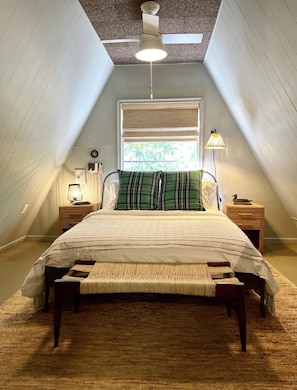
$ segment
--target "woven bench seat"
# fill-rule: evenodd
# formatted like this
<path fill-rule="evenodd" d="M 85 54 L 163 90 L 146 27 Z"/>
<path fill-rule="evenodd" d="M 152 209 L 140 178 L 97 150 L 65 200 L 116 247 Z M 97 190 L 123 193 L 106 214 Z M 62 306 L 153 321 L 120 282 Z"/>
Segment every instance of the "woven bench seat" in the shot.
<path fill-rule="evenodd" d="M 54 338 L 55 346 L 58 346 L 64 297 L 72 293 L 77 297 L 76 304 L 76 312 L 78 308 L 78 299 L 80 295 L 89 294 L 128 293 L 150 293 L 187 295 L 211 297 L 225 297 L 227 301 L 228 316 L 231 316 L 231 308 L 230 299 L 235 301 L 235 310 L 237 314 L 241 341 L 242 351 L 246 351 L 246 325 L 245 302 L 244 284 L 236 278 L 228 262 L 220 263 L 196 264 L 170 264 L 116 263 L 103 263 L 91 261 L 78 261 L 62 279 L 55 280 L 54 287 L 55 291 L 54 308 Z"/>

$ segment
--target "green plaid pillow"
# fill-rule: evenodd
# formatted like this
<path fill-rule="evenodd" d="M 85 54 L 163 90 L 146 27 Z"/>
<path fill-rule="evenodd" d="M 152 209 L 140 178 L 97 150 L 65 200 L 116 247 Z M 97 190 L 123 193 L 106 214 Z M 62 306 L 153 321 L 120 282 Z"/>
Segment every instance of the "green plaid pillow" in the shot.
<path fill-rule="evenodd" d="M 116 209 L 121 210 L 155 210 L 158 206 L 159 188 L 161 172 L 146 172 L 124 171 L 119 170 L 119 191 Z"/>
<path fill-rule="evenodd" d="M 205 210 L 202 204 L 201 197 L 201 170 L 196 171 L 166 172 L 162 172 L 161 178 L 160 210 L 194 210 L 203 211 Z"/>

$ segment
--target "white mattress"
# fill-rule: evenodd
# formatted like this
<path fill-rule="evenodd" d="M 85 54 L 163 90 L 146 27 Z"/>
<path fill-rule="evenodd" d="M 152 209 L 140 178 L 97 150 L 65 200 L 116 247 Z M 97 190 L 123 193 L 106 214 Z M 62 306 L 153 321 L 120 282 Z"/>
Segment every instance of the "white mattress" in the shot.
<path fill-rule="evenodd" d="M 71 267 L 77 259 L 86 260 L 94 260 L 100 262 L 149 262 L 202 263 L 216 261 L 229 261 L 234 271 L 251 273 L 266 279 L 266 292 L 272 297 L 279 288 L 270 270 L 269 266 L 261 254 L 252 244 L 245 234 L 227 217 L 219 211 L 209 210 L 201 212 L 181 211 L 109 211 L 99 210 L 90 214 L 80 223 L 57 238 L 49 249 L 45 251 L 35 263 L 24 281 L 22 288 L 22 294 L 32 298 L 44 292 L 44 269 L 45 265 L 60 267 Z"/>

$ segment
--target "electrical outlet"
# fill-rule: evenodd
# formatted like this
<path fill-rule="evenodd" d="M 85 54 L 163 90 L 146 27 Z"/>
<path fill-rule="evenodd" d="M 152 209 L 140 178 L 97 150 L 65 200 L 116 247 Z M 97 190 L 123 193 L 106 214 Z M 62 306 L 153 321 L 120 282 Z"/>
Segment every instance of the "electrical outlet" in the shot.
<path fill-rule="evenodd" d="M 21 209 L 21 214 L 25 214 L 26 211 L 29 205 L 30 204 L 25 204 L 22 210 Z"/>

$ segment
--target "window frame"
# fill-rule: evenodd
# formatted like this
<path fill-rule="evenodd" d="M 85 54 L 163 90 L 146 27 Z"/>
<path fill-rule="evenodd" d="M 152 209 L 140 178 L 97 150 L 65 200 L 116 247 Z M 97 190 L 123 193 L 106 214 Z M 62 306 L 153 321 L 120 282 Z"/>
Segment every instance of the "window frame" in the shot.
<path fill-rule="evenodd" d="M 199 112 L 198 135 L 198 146 L 197 150 L 198 156 L 198 169 L 201 169 L 202 165 L 203 157 L 203 136 L 204 120 L 203 116 L 204 108 L 204 99 L 201 97 L 196 97 L 194 98 L 187 98 L 153 99 L 122 99 L 118 100 L 117 105 L 117 164 L 119 169 L 123 169 L 124 165 L 123 154 L 122 129 L 123 122 L 122 109 L 122 105 L 129 103 L 133 104 L 134 103 L 138 104 L 145 103 L 160 103 L 160 105 L 167 103 L 188 103 L 192 101 L 199 102 Z"/>

